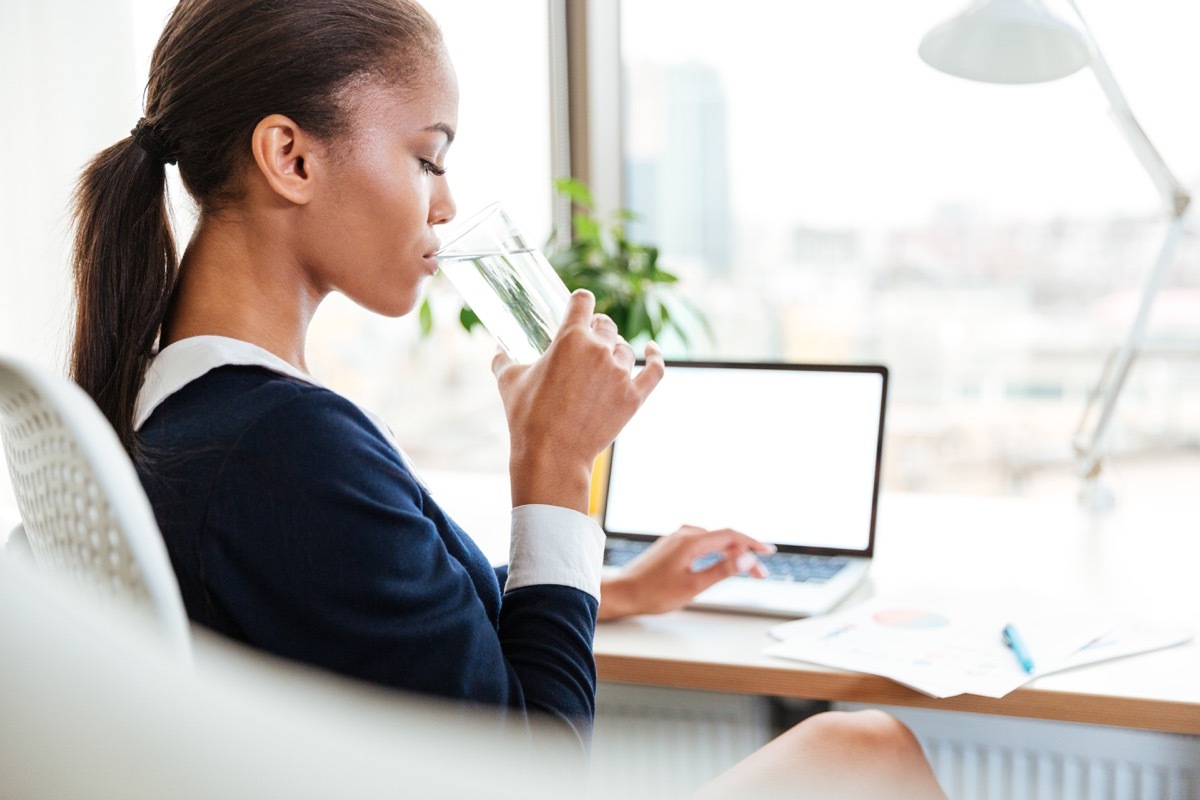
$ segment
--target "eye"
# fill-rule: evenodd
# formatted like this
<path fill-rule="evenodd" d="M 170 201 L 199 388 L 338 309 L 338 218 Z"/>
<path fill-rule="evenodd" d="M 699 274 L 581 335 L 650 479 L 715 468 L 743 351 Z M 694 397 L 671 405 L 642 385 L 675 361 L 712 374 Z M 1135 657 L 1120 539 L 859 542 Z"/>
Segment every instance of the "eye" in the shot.
<path fill-rule="evenodd" d="M 443 167 L 439 167 L 434 163 L 425 159 L 420 159 L 422 170 L 427 173 L 436 176 L 442 176 L 446 173 L 446 169 Z"/>

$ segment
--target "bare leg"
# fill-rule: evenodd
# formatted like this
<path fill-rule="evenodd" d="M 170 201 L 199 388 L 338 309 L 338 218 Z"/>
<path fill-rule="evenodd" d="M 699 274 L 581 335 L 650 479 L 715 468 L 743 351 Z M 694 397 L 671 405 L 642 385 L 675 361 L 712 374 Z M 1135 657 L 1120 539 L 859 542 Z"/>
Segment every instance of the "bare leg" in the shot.
<path fill-rule="evenodd" d="M 905 725 L 883 712 L 872 710 L 853 712 L 830 712 L 816 715 L 798 724 L 731 768 L 701 789 L 691 800 L 794 798 L 832 798 L 847 800 L 886 798 L 890 800 L 946 799 L 917 741 Z"/>

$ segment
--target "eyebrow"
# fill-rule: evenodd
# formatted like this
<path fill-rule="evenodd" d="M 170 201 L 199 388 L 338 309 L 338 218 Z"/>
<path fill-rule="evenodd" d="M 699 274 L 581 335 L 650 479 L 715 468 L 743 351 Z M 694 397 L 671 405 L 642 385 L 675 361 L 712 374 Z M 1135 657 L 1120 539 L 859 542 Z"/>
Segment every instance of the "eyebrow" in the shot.
<path fill-rule="evenodd" d="M 442 122 L 438 122 L 423 129 L 425 131 L 433 132 L 436 131 L 444 133 L 447 138 L 447 145 L 453 142 L 455 136 L 455 132 L 453 128 L 447 124 Z"/>

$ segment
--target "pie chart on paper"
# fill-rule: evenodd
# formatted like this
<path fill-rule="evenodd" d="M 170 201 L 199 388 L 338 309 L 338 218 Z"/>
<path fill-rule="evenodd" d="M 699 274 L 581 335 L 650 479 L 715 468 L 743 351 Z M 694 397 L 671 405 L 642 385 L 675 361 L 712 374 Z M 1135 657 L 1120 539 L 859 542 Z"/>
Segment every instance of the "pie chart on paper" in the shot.
<path fill-rule="evenodd" d="M 950 621 L 945 617 L 931 612 L 909 609 L 885 609 L 873 614 L 873 620 L 882 626 L 903 629 L 918 630 L 940 628 L 949 625 Z"/>

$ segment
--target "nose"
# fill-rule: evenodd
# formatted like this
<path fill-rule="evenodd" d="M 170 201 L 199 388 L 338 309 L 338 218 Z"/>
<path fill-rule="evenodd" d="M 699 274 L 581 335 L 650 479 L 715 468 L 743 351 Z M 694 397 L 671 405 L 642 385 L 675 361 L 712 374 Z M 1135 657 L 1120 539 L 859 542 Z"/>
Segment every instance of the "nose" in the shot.
<path fill-rule="evenodd" d="M 431 197 L 429 213 L 429 221 L 431 225 L 440 225 L 450 222 L 456 215 L 456 205 L 453 199 L 447 180 L 443 177 L 439 177 L 435 181 L 433 192 Z"/>

